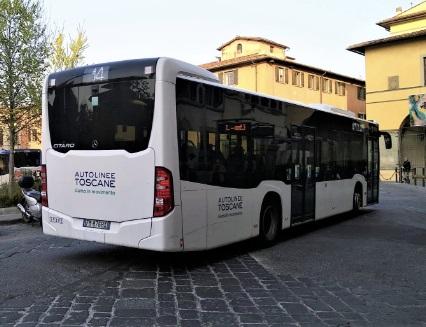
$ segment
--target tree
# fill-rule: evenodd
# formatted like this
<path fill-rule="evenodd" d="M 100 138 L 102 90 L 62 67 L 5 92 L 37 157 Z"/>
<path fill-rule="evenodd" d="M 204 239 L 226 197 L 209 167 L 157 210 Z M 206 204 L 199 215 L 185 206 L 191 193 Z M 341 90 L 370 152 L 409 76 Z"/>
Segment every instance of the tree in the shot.
<path fill-rule="evenodd" d="M 54 40 L 52 46 L 53 51 L 51 57 L 51 68 L 54 71 L 62 70 L 72 68 L 82 63 L 84 59 L 83 53 L 88 48 L 87 38 L 84 32 L 80 28 L 77 32 L 77 36 L 73 39 L 71 37 L 69 44 L 64 44 L 64 35 L 61 31 Z"/>
<path fill-rule="evenodd" d="M 0 0 L 0 123 L 7 127 L 9 136 L 10 147 L 9 166 L 9 193 L 12 193 L 12 183 L 14 179 L 14 152 L 18 132 L 32 124 L 40 122 L 41 112 L 41 93 L 44 75 L 48 66 L 49 45 L 46 25 L 42 18 L 42 8 L 38 0 Z"/>

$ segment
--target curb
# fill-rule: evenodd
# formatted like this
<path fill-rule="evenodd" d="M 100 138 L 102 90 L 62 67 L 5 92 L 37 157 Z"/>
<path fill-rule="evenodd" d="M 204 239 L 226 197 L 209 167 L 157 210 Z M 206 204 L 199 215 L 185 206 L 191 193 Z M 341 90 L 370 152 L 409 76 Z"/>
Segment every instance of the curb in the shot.
<path fill-rule="evenodd" d="M 19 223 L 23 221 L 22 218 L 21 214 L 17 208 L 15 207 L 9 207 L 7 208 L 0 208 L 0 225 L 8 225 L 15 224 Z"/>
<path fill-rule="evenodd" d="M 17 224 L 23 222 L 21 215 L 18 216 L 14 215 L 6 215 L 6 217 L 0 217 L 0 226 L 5 225 L 10 225 Z M 11 217 L 8 217 L 9 216 Z"/>
<path fill-rule="evenodd" d="M 3 215 L 15 213 L 19 213 L 19 211 L 15 205 L 14 207 L 12 207 L 0 208 L 0 216 Z"/>

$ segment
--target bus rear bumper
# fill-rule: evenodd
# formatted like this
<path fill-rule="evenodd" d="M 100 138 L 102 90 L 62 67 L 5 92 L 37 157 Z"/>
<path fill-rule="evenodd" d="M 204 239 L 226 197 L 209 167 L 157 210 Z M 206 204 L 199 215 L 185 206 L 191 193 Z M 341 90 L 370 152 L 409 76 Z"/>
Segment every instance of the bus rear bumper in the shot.
<path fill-rule="evenodd" d="M 83 227 L 83 219 L 70 217 L 59 212 L 45 207 L 42 208 L 43 230 L 44 234 L 68 238 L 131 247 L 157 251 L 182 251 L 181 236 L 181 223 L 180 210 L 174 210 L 165 217 L 140 219 L 122 222 L 111 222 L 109 230 L 98 229 Z"/>

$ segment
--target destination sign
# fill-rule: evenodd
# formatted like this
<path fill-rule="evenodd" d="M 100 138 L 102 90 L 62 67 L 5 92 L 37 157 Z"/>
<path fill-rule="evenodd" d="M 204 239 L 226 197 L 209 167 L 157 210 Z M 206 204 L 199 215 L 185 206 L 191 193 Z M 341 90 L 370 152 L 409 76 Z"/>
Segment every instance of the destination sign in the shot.
<path fill-rule="evenodd" d="M 108 80 L 109 70 L 109 66 L 97 66 L 93 67 L 87 68 L 84 71 L 83 79 L 83 83 L 99 82 L 106 81 Z"/>
<path fill-rule="evenodd" d="M 250 125 L 246 123 L 235 123 L 229 122 L 231 123 L 220 123 L 218 124 L 218 128 L 219 132 L 225 133 L 228 132 L 245 133 L 249 131 L 250 129 Z"/>

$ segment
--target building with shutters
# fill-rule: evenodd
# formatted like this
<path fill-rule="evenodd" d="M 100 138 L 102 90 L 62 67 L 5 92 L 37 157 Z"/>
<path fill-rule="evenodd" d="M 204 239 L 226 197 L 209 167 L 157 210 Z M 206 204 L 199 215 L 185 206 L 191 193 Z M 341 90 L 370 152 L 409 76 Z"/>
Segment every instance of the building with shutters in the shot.
<path fill-rule="evenodd" d="M 426 45 L 426 0 L 407 10 L 397 9 L 396 15 L 377 23 L 381 27 L 385 28 L 390 34 L 386 37 L 349 46 L 348 50 L 365 56 L 366 78 L 366 108 L 367 118 L 379 122 L 381 130 L 386 130 L 393 136 L 393 151 L 386 151 L 381 143 L 381 162 L 382 176 L 388 178 L 392 175 L 396 166 L 401 166 L 406 158 L 411 162 L 411 167 L 417 170 L 416 175 L 425 175 L 423 170 L 426 166 Z"/>
<path fill-rule="evenodd" d="M 17 137 L 15 148 L 18 149 L 41 149 L 41 128 L 39 123 L 34 123 L 26 128 L 19 131 Z M 9 138 L 9 133 L 8 128 L 0 126 L 0 149 L 10 149 Z"/>
<path fill-rule="evenodd" d="M 224 84 L 237 86 L 241 88 L 301 102 L 308 104 L 324 104 L 334 107 L 354 112 L 357 117 L 365 118 L 365 81 L 297 62 L 294 57 L 287 56 L 288 46 L 260 37 L 253 37 L 237 36 L 231 40 L 221 45 L 217 50 L 221 51 L 221 55 L 217 61 L 204 64 L 201 66 L 217 74 L 219 78 Z"/>

